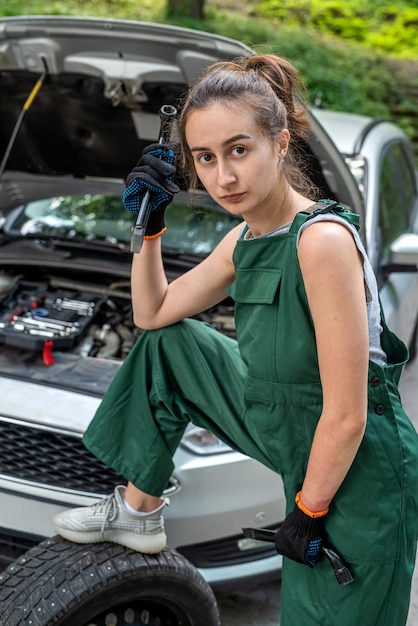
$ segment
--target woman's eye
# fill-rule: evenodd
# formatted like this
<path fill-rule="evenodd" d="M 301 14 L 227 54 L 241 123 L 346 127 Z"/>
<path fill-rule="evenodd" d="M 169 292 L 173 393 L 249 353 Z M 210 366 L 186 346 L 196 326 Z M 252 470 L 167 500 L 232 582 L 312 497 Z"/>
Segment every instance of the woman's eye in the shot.
<path fill-rule="evenodd" d="M 232 149 L 232 153 L 235 155 L 240 156 L 246 152 L 246 148 L 243 146 L 237 146 Z"/>
<path fill-rule="evenodd" d="M 201 163 L 206 163 L 210 162 L 211 158 L 212 158 L 210 154 L 203 154 L 198 157 L 198 161 Z"/>

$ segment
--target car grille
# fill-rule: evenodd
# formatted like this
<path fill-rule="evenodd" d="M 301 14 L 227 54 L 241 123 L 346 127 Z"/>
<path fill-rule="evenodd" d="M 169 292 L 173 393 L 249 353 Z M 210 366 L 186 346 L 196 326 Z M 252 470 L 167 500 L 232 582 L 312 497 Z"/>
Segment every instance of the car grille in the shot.
<path fill-rule="evenodd" d="M 243 534 L 187 546 L 177 547 L 176 550 L 193 563 L 195 567 L 202 568 L 220 567 L 250 562 L 277 555 L 273 544 L 265 542 L 260 542 L 260 546 L 249 550 L 244 550 L 240 549 L 240 543 L 243 539 Z M 278 526 L 268 527 L 273 530 L 277 530 Z"/>
<path fill-rule="evenodd" d="M 126 479 L 100 461 L 85 448 L 80 438 L 60 432 L 39 429 L 8 421 L 0 421 L 0 474 L 22 480 L 57 488 L 101 496 L 113 491 L 116 484 L 126 484 Z M 175 484 L 170 482 L 165 491 L 174 490 Z"/>
<path fill-rule="evenodd" d="M 125 483 L 125 479 L 94 457 L 84 446 L 80 438 L 58 432 L 34 428 L 11 422 L 1 421 L 0 426 L 0 473 L 23 480 L 60 488 L 101 495 L 113 490 L 116 484 Z"/>

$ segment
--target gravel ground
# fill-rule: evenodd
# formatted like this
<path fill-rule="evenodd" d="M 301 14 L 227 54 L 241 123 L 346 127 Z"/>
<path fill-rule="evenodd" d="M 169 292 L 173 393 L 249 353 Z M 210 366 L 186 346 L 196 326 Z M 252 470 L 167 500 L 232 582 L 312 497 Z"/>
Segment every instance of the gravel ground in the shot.
<path fill-rule="evenodd" d="M 279 626 L 280 600 L 280 581 L 257 586 L 245 585 L 242 589 L 231 592 L 220 591 L 216 593 L 221 614 L 222 626 Z M 400 386 L 400 390 L 404 406 L 418 430 L 418 357 L 405 368 Z M 409 615 L 407 626 L 418 626 L 418 557 L 414 575 Z"/>

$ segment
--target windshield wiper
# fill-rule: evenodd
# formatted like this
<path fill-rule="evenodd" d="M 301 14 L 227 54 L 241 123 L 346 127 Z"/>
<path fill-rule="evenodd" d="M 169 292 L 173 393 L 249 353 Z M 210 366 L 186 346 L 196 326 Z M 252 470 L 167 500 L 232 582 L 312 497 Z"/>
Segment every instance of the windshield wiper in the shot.
<path fill-rule="evenodd" d="M 94 239 L 89 239 L 88 236 L 70 237 L 67 235 L 59 235 L 51 233 L 30 233 L 23 235 L 15 233 L 8 233 L 7 236 L 9 239 L 24 240 L 35 240 L 40 242 L 44 242 L 55 247 L 80 248 L 87 249 L 85 248 L 108 250 L 106 251 L 123 252 L 129 249 L 129 243 L 124 241 L 120 241 L 116 239 L 113 241 L 109 241 Z"/>

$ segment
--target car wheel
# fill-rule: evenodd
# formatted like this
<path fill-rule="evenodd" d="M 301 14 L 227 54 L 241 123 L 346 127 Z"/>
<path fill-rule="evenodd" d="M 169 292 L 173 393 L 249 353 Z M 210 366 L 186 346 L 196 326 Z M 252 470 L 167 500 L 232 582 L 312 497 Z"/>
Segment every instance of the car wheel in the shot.
<path fill-rule="evenodd" d="M 156 555 L 146 555 L 112 544 L 82 545 L 71 543 L 58 536 L 44 541 L 30 550 L 7 568 L 0 576 L 0 625 L 50 626 L 54 625 L 67 626 L 220 626 L 218 607 L 212 590 L 194 566 L 183 557 L 168 548 Z"/>

